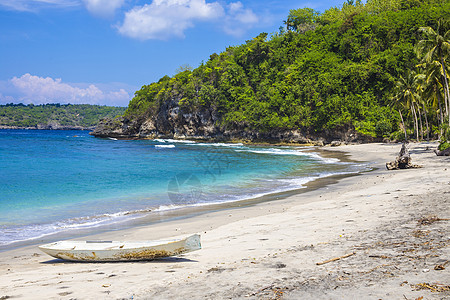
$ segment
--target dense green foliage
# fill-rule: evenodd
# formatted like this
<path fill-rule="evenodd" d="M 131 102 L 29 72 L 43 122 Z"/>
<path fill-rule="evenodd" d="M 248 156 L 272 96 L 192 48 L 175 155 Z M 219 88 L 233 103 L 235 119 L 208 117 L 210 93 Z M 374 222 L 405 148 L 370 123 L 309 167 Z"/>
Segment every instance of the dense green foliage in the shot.
<path fill-rule="evenodd" d="M 444 142 L 440 144 L 438 148 L 438 150 L 443 151 L 449 148 L 450 148 L 450 143 L 448 142 Z"/>
<path fill-rule="evenodd" d="M 52 104 L 38 105 L 9 104 L 5 105 L 0 105 L 0 125 L 6 126 L 27 127 L 37 127 L 38 125 L 45 126 L 52 124 L 57 126 L 72 127 L 91 127 L 96 125 L 103 117 L 114 117 L 123 114 L 126 108 L 122 107 L 113 107 L 83 104 L 81 105 L 69 105 Z"/>
<path fill-rule="evenodd" d="M 287 27 L 271 35 L 263 33 L 242 45 L 228 48 L 223 53 L 211 55 L 209 60 L 193 70 L 184 70 L 172 77 L 165 76 L 157 82 L 142 87 L 131 101 L 125 115 L 131 118 L 143 116 L 150 117 L 156 115 L 167 101 L 178 101 L 184 113 L 207 109 L 217 112 L 218 116 L 217 124 L 225 128 L 242 130 L 249 129 L 265 132 L 276 130 L 305 129 L 316 131 L 352 126 L 361 133 L 375 137 L 388 136 L 399 130 L 400 118 L 397 107 L 392 107 L 397 80 L 409 69 L 413 69 L 421 62 L 413 48 L 421 38 L 419 28 L 426 26 L 436 27 L 438 18 L 448 19 L 450 14 L 450 2 L 434 0 L 370 0 L 366 3 L 348 1 L 340 8 L 332 8 L 321 14 L 311 9 L 292 10 L 285 23 Z M 404 116 L 408 129 L 414 120 L 407 112 Z M 437 114 L 428 115 L 428 123 L 436 124 Z"/>

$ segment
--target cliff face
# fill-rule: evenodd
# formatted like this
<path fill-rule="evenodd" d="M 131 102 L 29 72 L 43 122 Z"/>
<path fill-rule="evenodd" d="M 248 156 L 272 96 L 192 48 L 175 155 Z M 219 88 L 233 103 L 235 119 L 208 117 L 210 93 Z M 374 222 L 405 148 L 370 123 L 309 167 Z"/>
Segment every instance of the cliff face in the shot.
<path fill-rule="evenodd" d="M 208 109 L 205 109 L 193 112 L 184 112 L 178 105 L 177 101 L 168 101 L 163 104 L 157 114 L 153 116 L 129 117 L 124 116 L 114 119 L 107 118 L 100 121 L 96 128 L 89 134 L 99 137 L 111 137 L 129 139 L 160 138 L 177 138 L 212 139 L 219 138 L 221 131 L 219 127 L 215 125 L 218 118 L 216 114 Z"/>
<path fill-rule="evenodd" d="M 184 111 L 176 101 L 169 101 L 164 103 L 158 113 L 154 116 L 131 118 L 124 116 L 114 119 L 103 119 L 90 134 L 97 137 L 110 137 L 122 139 L 145 139 L 164 138 L 185 139 L 219 141 L 226 141 L 241 140 L 251 142 L 288 143 L 310 143 L 320 145 L 327 144 L 337 140 L 347 143 L 356 142 L 370 142 L 375 140 L 371 137 L 362 135 L 354 130 L 354 128 L 348 126 L 320 132 L 312 132 L 306 129 L 286 130 L 276 130 L 265 132 L 247 128 L 244 125 L 240 128 L 228 128 L 224 126 L 220 126 L 220 116 L 218 112 L 210 108 L 206 108 L 191 112 Z"/>

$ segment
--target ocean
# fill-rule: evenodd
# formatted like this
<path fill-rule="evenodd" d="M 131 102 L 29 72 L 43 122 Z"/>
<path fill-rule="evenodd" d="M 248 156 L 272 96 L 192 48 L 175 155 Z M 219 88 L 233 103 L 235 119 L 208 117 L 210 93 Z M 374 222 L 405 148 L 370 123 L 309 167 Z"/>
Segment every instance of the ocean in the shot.
<path fill-rule="evenodd" d="M 115 224 L 116 228 L 130 220 L 187 207 L 203 206 L 251 199 L 272 194 L 303 189 L 307 183 L 316 179 L 334 175 L 358 173 L 367 170 L 368 166 L 360 163 L 344 162 L 337 159 L 322 157 L 313 147 L 287 146 L 262 146 L 226 143 L 212 143 L 172 140 L 122 140 L 93 138 L 85 131 L 0 130 L 0 247 L 11 245 L 18 242 L 31 241 L 57 233 L 69 235 L 77 230 L 95 228 Z"/>

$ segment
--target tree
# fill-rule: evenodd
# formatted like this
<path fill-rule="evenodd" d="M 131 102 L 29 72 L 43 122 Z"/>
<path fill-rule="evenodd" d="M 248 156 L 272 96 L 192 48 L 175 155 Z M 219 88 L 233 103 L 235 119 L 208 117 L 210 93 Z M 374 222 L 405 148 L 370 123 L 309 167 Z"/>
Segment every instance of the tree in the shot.
<path fill-rule="evenodd" d="M 191 72 L 193 69 L 193 67 L 188 64 L 182 64 L 182 65 L 178 67 L 175 71 L 176 74 L 181 73 L 187 71 Z"/>
<path fill-rule="evenodd" d="M 395 11 L 401 8 L 401 1 L 397 0 L 367 0 L 367 2 L 366 6 L 369 11 L 373 13 L 380 13 L 388 11 Z"/>
<path fill-rule="evenodd" d="M 419 57 L 424 63 L 430 64 L 434 61 L 438 61 L 441 66 L 442 77 L 444 89 L 445 105 L 446 114 L 450 125 L 450 98 L 448 81 L 447 76 L 447 60 L 450 53 L 450 37 L 449 22 L 446 20 L 439 20 L 438 25 L 436 30 L 430 27 L 422 27 L 418 30 L 425 35 L 423 39 L 420 40 L 416 46 L 416 50 Z"/>
<path fill-rule="evenodd" d="M 441 136 L 442 134 L 442 127 L 444 123 L 442 100 L 444 98 L 444 91 L 442 79 L 441 65 L 438 61 L 434 61 L 430 63 L 424 63 L 417 66 L 421 67 L 423 74 L 420 75 L 423 76 L 422 87 L 422 92 L 421 94 L 423 99 L 427 104 L 427 106 L 435 110 L 438 122 L 441 128 Z"/>
<path fill-rule="evenodd" d="M 414 128 L 416 135 L 417 140 L 419 140 L 419 136 L 418 121 L 416 111 L 416 104 L 418 96 L 417 91 L 417 78 L 415 72 L 409 71 L 404 78 L 402 75 L 396 83 L 394 96 L 392 100 L 392 105 L 397 109 L 399 113 L 404 127 L 405 139 L 407 139 L 406 127 L 404 121 L 402 113 L 401 114 L 402 109 L 409 109 L 414 118 Z"/>
<path fill-rule="evenodd" d="M 318 19 L 320 15 L 319 11 L 309 8 L 303 8 L 301 9 L 290 10 L 290 12 L 287 19 L 284 23 L 289 31 L 293 30 L 297 32 L 303 33 L 309 30 L 313 30 Z"/>

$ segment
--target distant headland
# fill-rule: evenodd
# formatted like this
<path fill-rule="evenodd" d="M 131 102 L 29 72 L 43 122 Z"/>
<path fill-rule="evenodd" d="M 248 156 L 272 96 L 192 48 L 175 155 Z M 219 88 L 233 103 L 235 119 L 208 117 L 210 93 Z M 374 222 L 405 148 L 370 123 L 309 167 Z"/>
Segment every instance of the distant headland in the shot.
<path fill-rule="evenodd" d="M 126 108 L 122 107 L 102 106 L 98 105 L 78 104 L 52 104 L 34 105 L 14 104 L 10 103 L 5 105 L 0 105 L 0 129 L 26 129 L 49 130 L 93 130 L 101 118 L 113 118 L 124 113 Z"/>

